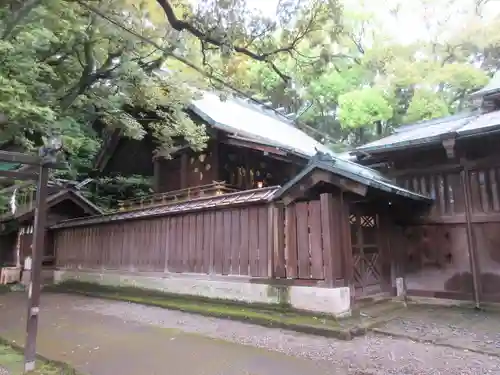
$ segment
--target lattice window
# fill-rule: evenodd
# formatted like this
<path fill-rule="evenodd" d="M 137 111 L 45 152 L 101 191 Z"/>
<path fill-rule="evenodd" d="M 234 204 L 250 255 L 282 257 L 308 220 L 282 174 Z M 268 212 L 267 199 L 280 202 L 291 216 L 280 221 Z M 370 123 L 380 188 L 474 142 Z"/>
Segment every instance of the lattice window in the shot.
<path fill-rule="evenodd" d="M 356 224 L 356 215 L 351 214 L 349 218 L 350 225 L 351 224 Z"/>
<path fill-rule="evenodd" d="M 376 225 L 376 221 L 374 216 L 361 216 L 361 218 L 360 225 L 363 227 L 370 228 L 374 228 Z"/>

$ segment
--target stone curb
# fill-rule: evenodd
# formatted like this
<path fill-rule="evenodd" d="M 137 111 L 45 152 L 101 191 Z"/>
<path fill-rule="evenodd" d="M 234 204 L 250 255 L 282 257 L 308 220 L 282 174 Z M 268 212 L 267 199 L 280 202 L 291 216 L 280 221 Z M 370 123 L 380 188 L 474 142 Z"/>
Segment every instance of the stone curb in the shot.
<path fill-rule="evenodd" d="M 94 298 L 106 299 L 111 300 L 120 301 L 161 308 L 169 310 L 174 310 L 194 314 L 205 316 L 249 323 L 265 327 L 284 329 L 306 334 L 339 339 L 340 340 L 348 341 L 356 337 L 365 335 L 371 329 L 372 325 L 360 326 L 338 330 L 290 323 L 272 321 L 262 318 L 236 316 L 229 314 L 209 312 L 205 312 L 197 310 L 190 310 L 189 308 L 171 307 L 162 306 L 154 303 L 145 301 L 141 302 L 132 301 L 122 297 L 109 295 L 102 295 L 98 293 L 87 292 L 68 289 L 64 290 L 50 291 L 50 293 L 76 294 Z"/>

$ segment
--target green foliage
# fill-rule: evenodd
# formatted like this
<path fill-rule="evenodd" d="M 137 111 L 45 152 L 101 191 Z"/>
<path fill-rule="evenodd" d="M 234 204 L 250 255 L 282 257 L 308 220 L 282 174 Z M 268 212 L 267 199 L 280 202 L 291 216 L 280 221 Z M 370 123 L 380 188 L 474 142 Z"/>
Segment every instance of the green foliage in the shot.
<path fill-rule="evenodd" d="M 378 122 L 384 122 L 392 118 L 393 112 L 391 105 L 384 97 L 382 92 L 373 88 L 365 88 L 358 90 L 349 92 L 340 96 L 338 102 L 338 109 L 340 121 L 343 127 L 354 129 Z"/>
<path fill-rule="evenodd" d="M 121 128 L 127 136 L 140 139 L 150 130 L 164 149 L 169 149 L 175 136 L 184 136 L 195 150 L 206 142 L 205 128 L 195 124 L 184 111 L 186 105 L 197 93 L 195 88 L 206 88 L 214 84 L 176 60 L 168 57 L 171 50 L 264 101 L 299 115 L 309 133 L 337 151 L 386 134 L 401 124 L 439 117 L 467 109 L 467 95 L 484 85 L 500 60 L 500 17 L 490 15 L 492 9 L 483 4 L 479 8 L 474 0 L 462 0 L 459 6 L 447 0 L 419 0 L 410 4 L 401 0 L 340 2 L 335 0 L 297 0 L 280 2 L 274 18 L 250 10 L 251 3 L 243 0 L 204 0 L 195 8 L 189 0 L 166 1 L 173 6 L 176 17 L 188 23 L 191 28 L 179 33 L 170 25 L 157 1 L 104 0 L 90 3 L 104 15 L 129 28 L 135 33 L 160 45 L 167 53 L 132 35 L 75 2 L 61 2 L 56 0 L 4 1 L 0 8 L 0 142 L 13 141 L 31 150 L 40 145 L 44 136 L 56 133 L 62 135 L 71 166 L 69 171 L 58 172 L 58 177 L 81 180 L 89 175 L 93 160 L 107 132 L 93 126 L 98 117 L 107 129 Z M 111 177 L 96 183 L 90 193 L 93 199 L 107 207 L 115 207 L 118 201 L 150 192 L 150 181 L 133 178 Z M 388 24 L 404 22 L 404 13 L 416 13 L 427 32 L 408 36 L 406 42 Z M 161 66 L 169 71 L 155 74 Z"/>
<path fill-rule="evenodd" d="M 410 104 L 404 121 L 408 123 L 424 120 L 428 120 L 449 115 L 449 107 L 440 94 L 426 89 L 419 89 L 421 90 L 416 90 Z"/>
<path fill-rule="evenodd" d="M 132 176 L 128 177 L 118 176 L 109 176 L 107 177 L 99 178 L 92 184 L 89 190 L 85 192 L 85 195 L 105 210 L 115 210 L 119 208 L 119 203 L 122 201 L 136 199 L 153 194 L 152 185 L 150 179 L 140 176 Z"/>

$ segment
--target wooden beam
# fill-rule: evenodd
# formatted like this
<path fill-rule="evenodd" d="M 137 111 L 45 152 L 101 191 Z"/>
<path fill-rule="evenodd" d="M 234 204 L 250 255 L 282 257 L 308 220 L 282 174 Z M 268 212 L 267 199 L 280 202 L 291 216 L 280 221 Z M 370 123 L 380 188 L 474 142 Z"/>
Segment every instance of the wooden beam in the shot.
<path fill-rule="evenodd" d="M 0 151 L 0 161 L 5 162 L 25 164 L 34 165 L 41 165 L 43 161 L 41 157 L 33 155 L 24 154 L 24 153 L 5 151 Z"/>
<path fill-rule="evenodd" d="M 270 153 L 283 156 L 287 156 L 287 152 L 284 151 L 272 146 L 257 144 L 259 143 L 253 143 L 249 141 L 231 138 L 227 138 L 222 142 L 230 145 L 243 148 L 248 148 L 256 150 Z"/>
<path fill-rule="evenodd" d="M 312 173 L 313 184 L 311 185 L 315 185 L 320 182 L 326 182 L 334 185 L 339 187 L 344 190 L 350 191 L 358 195 L 366 196 L 368 190 L 367 186 L 357 182 L 348 179 L 342 178 L 338 176 L 328 172 L 321 170 L 317 170 Z"/>
<path fill-rule="evenodd" d="M 7 170 L 9 171 L 1 171 L 0 169 L 0 177 L 5 177 L 12 180 L 34 180 L 38 179 L 38 174 L 33 172 L 13 171 Z M 0 182 L 4 182 L 1 179 Z"/>

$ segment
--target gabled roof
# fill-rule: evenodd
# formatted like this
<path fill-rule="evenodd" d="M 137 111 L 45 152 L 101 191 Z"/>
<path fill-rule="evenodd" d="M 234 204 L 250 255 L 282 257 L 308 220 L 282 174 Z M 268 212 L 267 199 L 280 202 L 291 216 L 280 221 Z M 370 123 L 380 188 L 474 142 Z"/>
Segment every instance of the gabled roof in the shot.
<path fill-rule="evenodd" d="M 250 100 L 231 95 L 224 101 L 214 92 L 204 92 L 202 98 L 194 101 L 189 108 L 211 126 L 227 133 L 232 134 L 277 146 L 289 151 L 311 157 L 319 150 L 330 153 L 329 149 L 296 127 L 290 119 Z"/>
<path fill-rule="evenodd" d="M 66 220 L 52 226 L 52 229 L 75 227 L 107 223 L 111 223 L 128 220 L 148 218 L 183 213 L 212 208 L 225 208 L 243 204 L 253 204 L 267 202 L 279 188 L 279 186 L 242 191 L 231 193 L 205 197 L 179 202 L 174 202 L 166 204 L 127 211 L 117 212 L 96 216 Z"/>
<path fill-rule="evenodd" d="M 350 161 L 332 157 L 327 154 L 318 153 L 311 159 L 309 163 L 298 175 L 279 190 L 273 197 L 273 199 L 278 199 L 282 197 L 300 181 L 307 176 L 316 170 L 321 170 L 351 181 L 358 183 L 367 187 L 379 190 L 388 193 L 405 197 L 414 200 L 426 202 L 432 202 L 432 199 L 428 197 L 403 188 L 398 186 L 378 172 L 369 168 L 361 166 Z M 349 187 L 349 182 L 344 185 Z"/>
<path fill-rule="evenodd" d="M 495 111 L 487 113 L 472 112 L 430 120 L 402 127 L 396 130 L 394 134 L 359 147 L 353 153 L 357 151 L 373 153 L 396 150 L 413 146 L 415 147 L 440 143 L 445 139 L 453 138 L 458 139 L 472 136 L 483 135 L 491 132 L 500 130 L 500 111 Z"/>
<path fill-rule="evenodd" d="M 441 142 L 445 139 L 458 139 L 473 136 L 484 135 L 491 132 L 500 130 L 500 111 L 496 105 L 495 111 L 490 111 L 487 105 L 483 105 L 480 110 L 434 119 L 400 127 L 392 135 L 359 147 L 355 150 L 362 152 L 374 153 L 394 150 L 415 146 L 413 147 L 435 144 Z M 500 71 L 498 71 L 484 88 L 475 92 L 469 96 L 471 99 L 482 98 L 483 104 L 492 102 L 488 99 L 495 97 L 500 93 Z M 355 151 L 352 154 L 358 153 Z"/>
<path fill-rule="evenodd" d="M 87 215 L 100 215 L 104 212 L 78 192 L 71 189 L 65 189 L 49 196 L 47 199 L 47 207 L 48 209 L 55 206 L 60 203 L 66 200 L 70 200 L 83 209 Z M 11 215 L 7 215 L 1 218 L 1 221 L 6 221 L 14 219 L 21 221 L 28 220 L 34 215 L 35 207 L 28 207 L 24 208 L 21 206 L 15 214 Z"/>
<path fill-rule="evenodd" d="M 222 100 L 216 92 L 202 92 L 202 97 L 192 101 L 188 108 L 211 127 L 226 133 L 231 137 L 241 138 L 259 145 L 266 145 L 299 155 L 306 159 L 315 154 L 316 150 L 320 150 L 324 152 L 331 152 L 329 149 L 296 127 L 290 119 L 250 99 L 244 99 L 234 95 L 228 94 L 226 100 Z M 109 157 L 117 146 L 122 133 L 118 129 L 106 140 L 95 161 L 96 167 L 102 170 Z"/>

